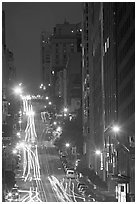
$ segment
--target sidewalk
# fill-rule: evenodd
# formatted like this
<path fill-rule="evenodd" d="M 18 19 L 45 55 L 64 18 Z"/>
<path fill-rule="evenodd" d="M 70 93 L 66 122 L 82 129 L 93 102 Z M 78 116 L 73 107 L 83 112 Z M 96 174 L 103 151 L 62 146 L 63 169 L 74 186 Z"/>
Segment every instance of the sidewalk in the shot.
<path fill-rule="evenodd" d="M 95 189 L 94 188 L 95 185 L 88 179 L 85 177 L 82 178 L 80 178 L 79 181 L 84 183 L 89 186 L 90 190 L 91 188 L 92 190 L 97 196 L 97 197 L 100 196 L 98 197 L 104 196 L 104 201 L 101 202 L 117 202 L 116 195 L 114 188 L 114 185 L 112 189 L 111 183 L 108 184 L 110 185 L 107 190 L 104 190 L 98 187 Z"/>

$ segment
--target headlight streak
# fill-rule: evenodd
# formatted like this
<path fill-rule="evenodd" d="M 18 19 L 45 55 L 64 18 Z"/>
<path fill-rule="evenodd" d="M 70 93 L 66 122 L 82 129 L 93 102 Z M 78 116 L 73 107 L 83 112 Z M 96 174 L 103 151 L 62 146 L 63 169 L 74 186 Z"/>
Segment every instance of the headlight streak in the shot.
<path fill-rule="evenodd" d="M 72 180 L 71 180 L 71 183 L 72 183 L 72 191 L 70 187 L 70 180 L 69 180 L 69 183 L 68 182 L 65 182 L 65 180 L 63 179 L 62 183 L 61 184 L 63 185 L 63 182 L 65 184 L 65 187 L 64 188 L 67 193 L 67 187 L 69 191 L 69 194 L 66 195 L 73 196 L 73 198 L 75 202 L 78 202 L 76 199 L 77 198 L 85 201 L 85 198 L 80 196 L 79 194 L 75 193 L 74 188 L 75 188 L 74 182 L 72 182 Z M 72 195 L 69 195 L 70 194 L 72 193 Z M 69 184 L 69 185 L 68 184 Z"/>
<path fill-rule="evenodd" d="M 73 197 L 75 201 L 76 202 L 77 202 L 76 198 L 78 198 L 84 201 L 85 203 L 85 198 L 80 196 L 81 195 L 76 194 L 74 190 L 75 186 L 73 182 L 72 185 L 72 191 L 71 189 L 73 196 Z"/>
<path fill-rule="evenodd" d="M 39 163 L 37 147 L 34 143 L 37 137 L 36 131 L 35 128 L 34 115 L 32 114 L 28 115 L 27 122 L 27 126 L 25 130 L 25 142 L 28 143 L 32 144 L 33 146 L 29 147 L 28 145 L 25 145 L 24 150 L 24 170 L 23 174 L 25 175 L 25 174 L 27 170 L 26 178 L 25 176 L 25 181 L 31 179 L 35 180 L 36 178 L 36 182 L 39 192 L 42 188 L 44 193 L 45 194 L 41 193 L 41 194 L 46 202 L 47 202 L 47 198 L 42 181 L 38 179 L 40 179 L 40 167 Z M 73 202 L 72 198 L 71 200 L 72 195 L 68 195 L 65 190 L 63 186 L 64 185 L 61 185 L 57 178 L 53 176 L 49 177 L 49 180 L 53 190 L 54 194 L 59 201 L 64 202 Z M 34 192 L 26 197 L 25 197 L 23 201 L 24 203 L 24 200 L 30 202 L 44 202 L 37 196 L 39 195 L 37 191 L 35 191 L 35 195 L 34 196 Z M 27 100 L 26 101 L 24 104 L 24 108 L 27 114 L 28 111 L 29 112 L 33 111 L 32 106 Z M 42 115 L 44 121 L 47 121 L 47 117 L 45 116 L 48 116 L 45 112 L 43 116 Z M 48 176 L 50 172 L 50 171 L 48 163 L 48 160 L 47 162 L 47 166 Z M 27 164 L 26 163 L 27 160 Z"/>
<path fill-rule="evenodd" d="M 59 199 L 61 199 L 62 202 L 67 202 L 65 201 L 69 202 L 73 202 L 72 198 L 71 200 L 72 195 L 67 194 L 64 188 L 64 187 L 55 176 L 51 175 L 53 176 L 48 177 L 49 180 L 52 186 L 52 187 L 56 193 Z"/>
<path fill-rule="evenodd" d="M 41 196 L 39 196 L 43 198 L 43 200 L 41 201 L 46 202 L 44 201 L 48 202 L 47 197 L 43 184 L 42 180 L 36 180 L 37 186 L 37 187 L 39 190 L 39 194 L 41 194 Z M 41 192 L 42 192 L 43 193 L 41 193 Z M 43 194 L 44 194 L 44 195 L 43 196 Z"/>
<path fill-rule="evenodd" d="M 30 186 L 30 191 L 23 191 L 25 192 L 29 193 L 28 194 L 21 198 L 20 201 L 21 202 L 42 202 L 40 198 L 38 196 L 39 194 L 36 187 L 36 191 L 33 191 L 31 187 Z"/>
<path fill-rule="evenodd" d="M 60 191 L 59 190 L 57 186 L 52 180 L 49 176 L 48 178 L 49 180 L 52 187 L 52 188 L 56 194 L 58 198 L 61 202 L 65 202 L 66 200 L 65 200 L 62 192 Z M 67 201 L 68 201 L 69 200 L 67 200 Z"/>
<path fill-rule="evenodd" d="M 26 181 L 32 169 L 34 171 L 33 173 L 33 177 L 36 179 L 40 179 L 40 169 L 39 171 L 40 167 L 38 159 L 37 150 L 37 146 L 35 147 L 36 151 L 35 149 L 35 155 L 34 153 L 31 149 L 26 146 L 25 147 L 28 153 L 28 170 L 26 178 Z"/>
<path fill-rule="evenodd" d="M 24 152 L 24 156 L 23 159 L 24 157 L 23 168 L 23 176 L 24 178 L 25 174 L 27 166 L 27 162 L 26 153 L 26 149 L 24 147 L 23 152 Z"/>

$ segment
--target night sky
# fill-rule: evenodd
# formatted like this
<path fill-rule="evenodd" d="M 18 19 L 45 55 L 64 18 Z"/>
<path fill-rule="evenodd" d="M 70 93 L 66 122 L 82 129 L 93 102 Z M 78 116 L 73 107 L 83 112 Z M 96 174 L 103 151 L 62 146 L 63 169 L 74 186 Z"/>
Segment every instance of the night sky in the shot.
<path fill-rule="evenodd" d="M 40 2 L 42 3 L 34 2 L 2 2 L 2 9 L 5 10 L 6 26 L 6 44 L 9 49 L 14 53 L 15 62 L 14 63 L 16 68 L 17 74 L 17 80 L 23 83 L 27 91 L 33 92 L 38 90 L 38 88 L 41 82 L 41 68 L 40 47 L 40 35 L 42 30 L 49 31 L 53 31 L 53 27 L 58 23 L 60 24 L 64 23 L 65 18 L 70 23 L 76 23 L 80 22 L 82 17 L 81 10 L 81 2 Z"/>

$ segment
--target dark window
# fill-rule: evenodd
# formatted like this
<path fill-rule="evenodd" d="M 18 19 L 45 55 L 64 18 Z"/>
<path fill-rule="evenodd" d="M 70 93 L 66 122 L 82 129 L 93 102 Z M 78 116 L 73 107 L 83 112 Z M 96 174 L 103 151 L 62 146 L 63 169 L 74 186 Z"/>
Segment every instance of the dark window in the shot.
<path fill-rule="evenodd" d="M 121 186 L 121 192 L 124 192 L 124 186 Z"/>

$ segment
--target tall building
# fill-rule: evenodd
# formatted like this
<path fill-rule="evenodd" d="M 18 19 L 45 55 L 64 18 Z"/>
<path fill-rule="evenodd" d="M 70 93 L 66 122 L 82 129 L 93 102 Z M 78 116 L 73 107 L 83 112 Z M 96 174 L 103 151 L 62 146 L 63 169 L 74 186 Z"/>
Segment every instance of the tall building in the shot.
<path fill-rule="evenodd" d="M 122 175 L 129 177 L 129 194 L 135 195 L 135 2 L 130 3 L 126 3 L 116 3 L 116 23 L 117 27 L 116 28 L 117 56 L 117 65 L 118 71 L 117 69 L 118 79 L 118 122 L 121 129 L 118 135 L 120 143 L 123 144 L 123 148 L 120 148 L 118 160 L 118 172 Z"/>
<path fill-rule="evenodd" d="M 129 184 L 129 194 L 134 194 L 134 179 L 135 181 L 134 172 L 134 135 L 135 115 L 134 117 L 135 110 L 134 106 L 135 100 L 134 74 L 135 70 L 135 64 L 134 60 L 135 54 L 135 49 L 134 45 L 135 41 L 135 25 L 134 21 L 135 17 L 135 3 L 91 3 L 83 3 L 82 40 L 82 86 L 83 95 L 82 99 L 83 109 L 83 129 L 84 141 L 83 150 L 87 157 L 88 163 L 104 180 L 109 181 L 113 177 L 115 177 L 114 187 L 112 184 L 111 187 L 114 188 L 120 182 L 127 183 L 127 190 Z M 118 125 L 120 127 L 120 131 L 116 133 L 113 130 L 114 125 Z M 100 150 L 100 156 L 96 155 L 96 150 Z M 122 180 L 122 175 L 126 179 Z"/>
<path fill-rule="evenodd" d="M 42 80 L 43 86 L 44 84 L 47 88 L 50 83 L 51 69 L 50 64 L 51 66 L 50 62 L 51 64 L 51 47 L 49 41 L 49 33 L 48 33 L 45 31 L 44 30 L 41 34 L 41 57 L 42 73 L 41 71 L 42 76 Z"/>
<path fill-rule="evenodd" d="M 73 53 L 69 55 L 69 59 L 66 67 L 67 75 L 67 102 L 69 109 L 70 112 L 75 114 L 79 108 L 81 108 L 82 89 L 82 75 L 81 70 L 82 72 L 81 65 L 81 52 L 77 52 L 79 53 Z"/>
<path fill-rule="evenodd" d="M 54 28 L 53 34 L 51 34 L 46 42 L 45 47 L 42 52 L 42 56 L 46 56 L 45 59 L 47 59 L 47 63 L 45 67 L 42 72 L 44 77 L 44 69 L 47 76 L 44 80 L 50 81 L 51 82 L 47 84 L 50 88 L 50 93 L 52 96 L 52 100 L 56 101 L 57 106 L 61 108 L 66 102 L 66 89 L 64 90 L 65 85 L 66 81 L 65 76 L 66 78 L 66 66 L 69 58 L 69 54 L 72 53 L 76 53 L 80 51 L 81 49 L 80 45 L 81 43 L 81 25 L 80 23 L 76 24 L 71 24 L 69 23 L 65 20 L 64 24 L 57 24 Z M 43 60 L 42 65 L 44 68 L 44 62 Z M 48 72 L 47 69 L 51 70 Z M 49 74 L 48 76 L 47 71 Z"/>
<path fill-rule="evenodd" d="M 85 139 L 83 152 L 87 154 L 88 165 L 94 167 L 96 172 L 98 168 L 98 159 L 94 153 L 97 149 L 102 149 L 103 145 L 103 132 L 102 101 L 102 62 L 101 43 L 101 3 L 83 3 L 83 24 L 82 31 L 83 29 L 82 46 L 82 82 L 83 88 L 82 86 L 83 96 L 83 134 Z"/>

